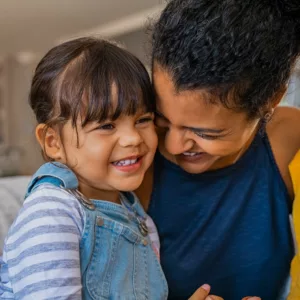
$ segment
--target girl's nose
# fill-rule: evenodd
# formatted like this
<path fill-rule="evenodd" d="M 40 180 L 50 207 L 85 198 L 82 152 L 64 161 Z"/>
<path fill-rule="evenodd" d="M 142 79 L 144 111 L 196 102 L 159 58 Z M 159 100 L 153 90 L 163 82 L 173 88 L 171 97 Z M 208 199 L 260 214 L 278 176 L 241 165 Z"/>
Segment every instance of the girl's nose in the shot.
<path fill-rule="evenodd" d="M 135 146 L 135 147 L 139 145 L 144 141 L 138 131 L 134 129 L 129 129 L 131 130 L 123 130 L 120 136 L 119 143 L 122 147 L 130 147 Z"/>

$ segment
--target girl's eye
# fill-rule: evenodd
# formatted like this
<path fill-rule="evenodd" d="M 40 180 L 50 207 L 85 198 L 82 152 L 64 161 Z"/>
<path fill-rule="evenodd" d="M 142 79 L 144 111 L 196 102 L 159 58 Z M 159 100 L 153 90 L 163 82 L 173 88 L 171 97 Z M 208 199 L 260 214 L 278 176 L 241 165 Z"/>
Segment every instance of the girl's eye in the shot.
<path fill-rule="evenodd" d="M 98 127 L 97 128 L 97 129 L 106 130 L 112 130 L 116 127 L 112 124 L 105 124 L 103 125 L 102 125 Z"/>

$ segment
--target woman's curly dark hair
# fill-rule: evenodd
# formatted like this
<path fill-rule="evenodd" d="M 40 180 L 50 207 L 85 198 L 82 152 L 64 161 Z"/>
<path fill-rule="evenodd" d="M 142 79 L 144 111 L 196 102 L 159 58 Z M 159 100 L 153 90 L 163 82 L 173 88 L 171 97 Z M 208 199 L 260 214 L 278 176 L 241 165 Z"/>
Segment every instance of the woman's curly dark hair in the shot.
<path fill-rule="evenodd" d="M 300 51 L 300 0 L 172 0 L 168 4 L 154 27 L 152 39 L 153 47 L 153 62 L 158 64 L 169 72 L 178 91 L 204 89 L 211 95 L 212 101 L 220 101 L 223 105 L 246 112 L 250 118 L 259 117 L 274 97 L 287 83 Z"/>

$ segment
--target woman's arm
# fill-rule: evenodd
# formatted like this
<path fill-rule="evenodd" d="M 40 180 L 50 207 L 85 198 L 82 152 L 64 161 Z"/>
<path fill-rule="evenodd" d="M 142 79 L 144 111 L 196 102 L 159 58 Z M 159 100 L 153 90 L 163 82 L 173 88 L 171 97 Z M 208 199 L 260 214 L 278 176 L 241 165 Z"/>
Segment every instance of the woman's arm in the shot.
<path fill-rule="evenodd" d="M 153 183 L 153 172 L 154 168 L 153 164 L 152 164 L 145 174 L 143 181 L 139 188 L 135 191 L 135 193 L 139 199 L 142 205 L 146 212 L 148 209 L 148 208 L 150 201 L 152 191 Z"/>

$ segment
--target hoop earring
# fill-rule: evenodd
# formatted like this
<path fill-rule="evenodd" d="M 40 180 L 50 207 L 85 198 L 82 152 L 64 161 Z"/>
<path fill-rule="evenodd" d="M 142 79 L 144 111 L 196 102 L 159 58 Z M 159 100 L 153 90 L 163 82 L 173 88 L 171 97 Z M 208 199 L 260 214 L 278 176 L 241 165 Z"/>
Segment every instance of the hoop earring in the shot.
<path fill-rule="evenodd" d="M 267 123 L 271 120 L 273 115 L 274 109 L 271 109 L 273 110 L 267 112 L 261 119 L 260 123 L 260 127 L 259 131 L 263 136 L 265 133 Z"/>
<path fill-rule="evenodd" d="M 263 120 L 264 121 L 262 122 L 267 123 L 271 120 L 273 113 L 274 112 L 268 112 L 264 115 Z"/>

